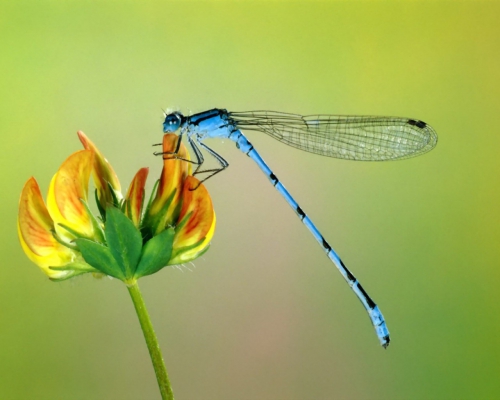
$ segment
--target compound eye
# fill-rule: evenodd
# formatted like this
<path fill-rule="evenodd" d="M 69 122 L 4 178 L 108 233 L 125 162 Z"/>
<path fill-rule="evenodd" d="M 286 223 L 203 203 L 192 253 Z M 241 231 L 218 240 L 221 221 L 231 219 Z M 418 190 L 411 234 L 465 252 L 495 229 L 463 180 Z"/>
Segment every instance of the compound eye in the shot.
<path fill-rule="evenodd" d="M 172 132 L 178 129 L 181 123 L 181 119 L 179 115 L 178 115 L 174 113 L 166 116 L 164 123 L 164 131 L 167 132 Z"/>
<path fill-rule="evenodd" d="M 179 123 L 179 119 L 177 115 L 172 114 L 167 117 L 167 121 L 169 125 L 174 125 Z"/>

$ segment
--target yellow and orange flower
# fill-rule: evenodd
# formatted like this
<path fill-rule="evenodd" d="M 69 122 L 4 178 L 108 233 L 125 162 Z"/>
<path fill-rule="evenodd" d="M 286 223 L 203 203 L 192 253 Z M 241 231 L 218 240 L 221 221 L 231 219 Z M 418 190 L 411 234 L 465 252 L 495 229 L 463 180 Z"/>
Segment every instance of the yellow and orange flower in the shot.
<path fill-rule="evenodd" d="M 177 156 L 183 160 L 165 156 L 163 171 L 146 211 L 144 213 L 145 185 L 148 174 L 148 168 L 139 169 L 123 199 L 118 178 L 110 165 L 97 148 L 81 131 L 77 133 L 85 149 L 74 153 L 63 163 L 52 179 L 47 197 L 47 207 L 43 201 L 39 186 L 34 178 L 30 178 L 24 186 L 19 203 L 18 232 L 22 248 L 30 259 L 52 280 L 64 280 L 86 272 L 103 273 L 129 282 L 157 271 L 165 266 L 179 264 L 196 259 L 207 250 L 215 228 L 215 215 L 208 191 L 191 173 L 188 151 L 182 143 Z M 89 179 L 92 173 L 95 182 L 97 206 L 101 215 L 99 219 L 92 215 L 87 204 Z M 163 149 L 165 153 L 175 152 L 178 137 L 174 134 L 168 134 L 164 136 Z"/>
<path fill-rule="evenodd" d="M 181 143 L 177 156 L 185 160 L 175 159 L 167 154 L 175 151 L 179 137 L 172 133 L 164 135 L 163 144 L 164 164 L 156 195 L 145 215 L 145 219 L 153 230 L 152 234 L 156 235 L 168 227 L 176 227 L 173 248 L 173 255 L 169 265 L 180 264 L 195 259 L 205 252 L 215 230 L 216 218 L 211 199 L 206 188 L 198 179 L 191 175 L 192 171 L 189 154 L 185 146 Z"/>

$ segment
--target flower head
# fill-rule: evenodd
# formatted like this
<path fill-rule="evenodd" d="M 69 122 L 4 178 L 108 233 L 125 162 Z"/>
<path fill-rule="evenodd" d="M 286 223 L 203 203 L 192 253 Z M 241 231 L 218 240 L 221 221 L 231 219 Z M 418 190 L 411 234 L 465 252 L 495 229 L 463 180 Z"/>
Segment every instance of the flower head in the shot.
<path fill-rule="evenodd" d="M 162 175 L 144 213 L 143 209 L 148 168 L 139 169 L 123 198 L 119 181 L 111 166 L 96 147 L 81 131 L 77 133 L 85 149 L 74 153 L 63 163 L 52 179 L 45 204 L 36 180 L 31 177 L 26 183 L 21 194 L 18 218 L 18 234 L 23 249 L 29 258 L 36 264 L 53 280 L 64 280 L 80 274 L 91 272 L 109 275 L 128 282 L 153 273 L 168 265 L 174 265 L 194 260 L 207 250 L 215 228 L 215 215 L 210 197 L 205 187 L 192 174 L 187 149 L 181 144 L 176 158 L 165 156 Z M 97 190 L 95 196 L 100 216 L 95 218 L 88 207 L 88 187 L 91 173 Z M 163 152 L 173 153 L 176 149 L 178 137 L 168 133 L 164 137 Z"/>

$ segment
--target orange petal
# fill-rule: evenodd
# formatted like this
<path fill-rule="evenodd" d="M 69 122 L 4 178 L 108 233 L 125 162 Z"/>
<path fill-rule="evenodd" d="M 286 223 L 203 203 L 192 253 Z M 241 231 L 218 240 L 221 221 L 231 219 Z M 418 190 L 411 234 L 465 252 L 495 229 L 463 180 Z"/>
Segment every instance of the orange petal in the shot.
<path fill-rule="evenodd" d="M 199 242 L 206 237 L 211 232 L 211 237 L 215 228 L 215 214 L 210 196 L 205 186 L 199 183 L 198 179 L 190 175 L 185 181 L 182 192 L 183 202 L 180 214 L 178 220 L 181 225 L 180 229 L 176 233 L 173 245 L 175 250 L 187 246 L 191 246 Z M 187 221 L 183 220 L 187 217 Z"/>
<path fill-rule="evenodd" d="M 79 138 L 85 149 L 93 151 L 95 155 L 94 158 L 94 167 L 92 172 L 95 184 L 98 191 L 98 196 L 101 204 L 104 208 L 113 202 L 113 197 L 109 191 L 108 182 L 114 190 L 115 197 L 117 197 L 120 201 L 122 197 L 121 192 L 121 186 L 117 176 L 107 159 L 102 154 L 95 145 L 81 130 L 77 132 Z"/>
<path fill-rule="evenodd" d="M 94 153 L 90 150 L 82 150 L 74 153 L 66 159 L 52 179 L 49 189 L 47 200 L 48 211 L 55 224 L 55 229 L 59 236 L 68 240 L 74 239 L 74 237 L 57 224 L 63 224 L 76 231 L 86 237 L 93 237 L 94 229 L 89 216 L 81 200 L 87 201 L 88 186 L 91 170 L 92 172 Z"/>
<path fill-rule="evenodd" d="M 213 216 L 212 224 L 204 240 L 197 245 L 193 247 L 178 253 L 169 261 L 168 265 L 176 265 L 191 261 L 199 257 L 199 255 L 203 253 L 209 244 L 213 236 L 215 230 L 216 222 L 215 212 L 214 211 Z"/>
<path fill-rule="evenodd" d="M 137 173 L 133 179 L 129 187 L 125 200 L 125 213 L 129 219 L 131 219 L 135 226 L 139 227 L 141 219 L 142 208 L 144 200 L 145 191 L 144 189 L 148 174 L 149 170 L 148 168 L 141 168 Z"/>
<path fill-rule="evenodd" d="M 30 178 L 26 183 L 21 194 L 19 205 L 18 224 L 18 234 L 22 247 L 28 258 L 40 267 L 45 273 L 51 277 L 58 278 L 62 277 L 68 272 L 60 271 L 55 271 L 48 268 L 50 266 L 60 266 L 65 265 L 72 261 L 74 257 L 74 252 L 56 241 L 53 236 L 54 224 L 43 201 L 39 186 L 34 178 Z"/>
<path fill-rule="evenodd" d="M 187 176 L 191 174 L 191 163 L 179 159 L 175 159 L 173 155 L 164 154 L 164 164 L 156 196 L 151 206 L 149 213 L 152 216 L 158 213 L 172 194 L 174 190 L 176 191 L 165 218 L 165 222 L 162 226 L 173 224 L 177 219 L 175 213 L 181 198 L 181 188 Z M 164 135 L 163 142 L 163 153 L 171 153 L 175 151 L 179 137 L 175 134 L 169 133 Z M 186 160 L 190 160 L 189 153 L 185 145 L 181 143 L 177 156 Z"/>

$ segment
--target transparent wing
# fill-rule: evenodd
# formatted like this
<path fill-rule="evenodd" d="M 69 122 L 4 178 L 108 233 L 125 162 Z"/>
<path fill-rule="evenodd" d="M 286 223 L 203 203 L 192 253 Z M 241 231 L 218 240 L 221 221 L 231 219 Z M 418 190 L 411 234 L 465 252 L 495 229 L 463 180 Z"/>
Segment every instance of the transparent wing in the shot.
<path fill-rule="evenodd" d="M 229 112 L 230 121 L 243 130 L 255 130 L 263 132 L 284 143 L 308 152 L 336 158 L 369 161 L 379 161 L 401 159 L 417 156 L 429 151 L 437 145 L 437 135 L 433 128 L 421 121 L 412 119 L 395 117 L 315 115 L 305 116 L 269 111 L 251 111 L 249 112 Z"/>

